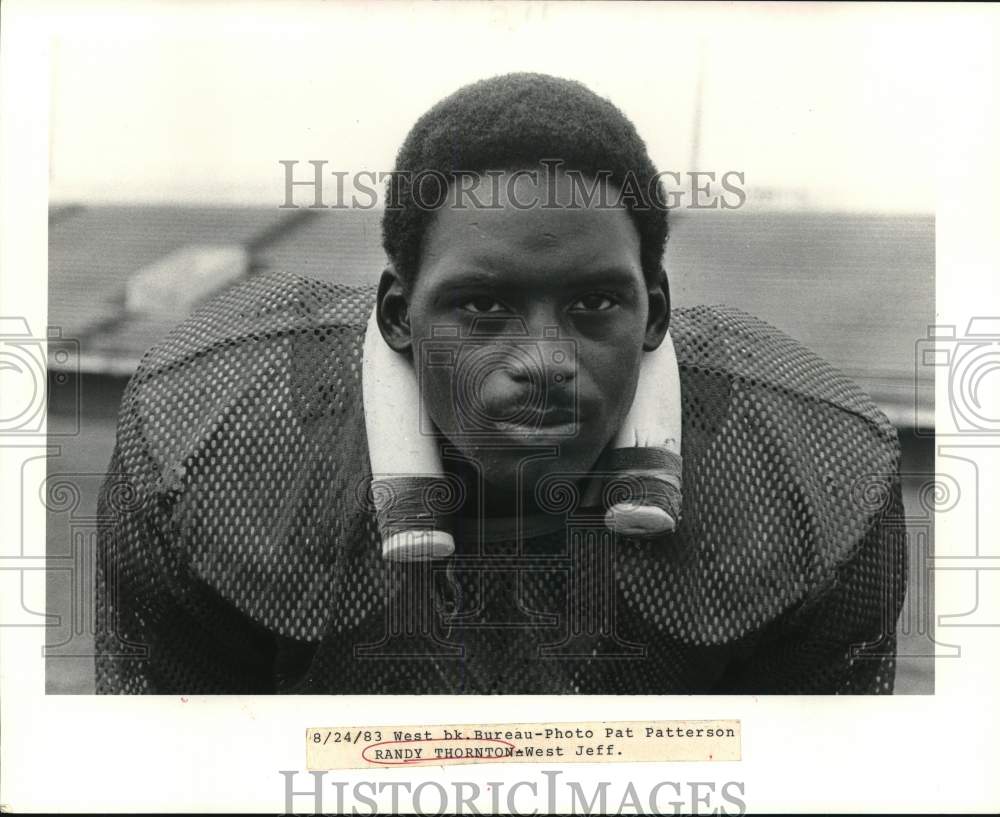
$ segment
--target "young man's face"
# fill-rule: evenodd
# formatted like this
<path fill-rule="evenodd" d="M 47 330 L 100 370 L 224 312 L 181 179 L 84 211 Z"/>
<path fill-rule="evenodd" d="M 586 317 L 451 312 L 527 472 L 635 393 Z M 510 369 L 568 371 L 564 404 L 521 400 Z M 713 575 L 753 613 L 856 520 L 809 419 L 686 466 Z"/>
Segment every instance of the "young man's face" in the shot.
<path fill-rule="evenodd" d="M 408 321 L 415 365 L 419 366 L 424 408 L 436 427 L 482 469 L 489 483 L 511 490 L 526 490 L 545 473 L 581 475 L 588 471 L 623 423 L 634 394 L 643 347 L 649 340 L 650 298 L 640 262 L 640 237 L 626 209 L 581 205 L 575 209 L 520 208 L 509 200 L 507 174 L 496 185 L 485 179 L 472 191 L 477 199 L 499 209 L 445 207 L 437 211 L 425 236 L 419 273 L 408 295 Z M 523 173 L 515 178 L 512 190 L 517 203 L 544 201 L 544 174 L 534 181 Z M 557 176 L 558 201 L 571 201 L 570 180 Z"/>

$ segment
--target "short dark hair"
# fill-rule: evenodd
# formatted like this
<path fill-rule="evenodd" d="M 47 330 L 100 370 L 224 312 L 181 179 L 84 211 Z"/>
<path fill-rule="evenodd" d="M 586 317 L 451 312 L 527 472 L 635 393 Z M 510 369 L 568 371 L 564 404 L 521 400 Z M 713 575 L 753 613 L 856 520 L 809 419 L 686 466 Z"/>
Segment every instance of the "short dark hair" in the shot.
<path fill-rule="evenodd" d="M 537 73 L 513 73 L 482 80 L 461 88 L 436 104 L 414 124 L 397 155 L 396 171 L 387 181 L 387 205 L 382 220 L 383 248 L 404 282 L 412 283 L 419 267 L 423 238 L 434 212 L 415 196 L 413 180 L 428 171 L 453 180 L 459 172 L 479 173 L 532 167 L 544 160 L 560 160 L 563 168 L 622 186 L 628 176 L 637 199 L 624 196 L 623 201 L 638 231 L 642 269 L 648 282 L 665 281 L 661 265 L 668 232 L 667 212 L 657 171 L 635 126 L 617 107 L 579 82 Z M 657 200 L 650 200 L 650 190 Z"/>

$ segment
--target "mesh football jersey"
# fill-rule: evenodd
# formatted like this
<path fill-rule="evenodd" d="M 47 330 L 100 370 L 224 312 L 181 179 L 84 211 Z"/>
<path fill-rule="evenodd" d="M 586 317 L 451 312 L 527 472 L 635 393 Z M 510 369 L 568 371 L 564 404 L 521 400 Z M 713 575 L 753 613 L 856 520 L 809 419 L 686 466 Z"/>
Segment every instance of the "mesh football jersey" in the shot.
<path fill-rule="evenodd" d="M 123 396 L 113 457 L 99 499 L 97 690 L 102 693 L 891 693 L 895 669 L 895 622 L 903 601 L 906 561 L 897 433 L 866 395 L 807 348 L 752 316 L 728 307 L 675 308 L 670 319 L 681 381 L 683 420 L 683 513 L 676 532 L 654 540 L 625 539 L 605 529 L 602 511 L 554 496 L 551 514 L 515 534 L 483 530 L 464 538 L 454 556 L 433 562 L 399 564 L 383 561 L 375 524 L 361 390 L 361 348 L 375 293 L 284 274 L 252 277 L 204 305 L 143 357 Z"/>

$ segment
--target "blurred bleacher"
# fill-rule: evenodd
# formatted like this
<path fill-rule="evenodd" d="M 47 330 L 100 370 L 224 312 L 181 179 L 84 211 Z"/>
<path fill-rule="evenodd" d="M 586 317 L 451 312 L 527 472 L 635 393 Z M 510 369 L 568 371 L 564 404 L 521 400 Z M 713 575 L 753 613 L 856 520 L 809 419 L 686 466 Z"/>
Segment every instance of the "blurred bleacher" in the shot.
<path fill-rule="evenodd" d="M 916 412 L 932 424 L 931 384 L 915 382 L 914 348 L 934 319 L 934 217 L 783 211 L 709 211 L 675 210 L 666 260 L 675 305 L 726 302 L 756 315 L 796 337 L 858 382 L 898 426 L 913 426 Z M 247 276 L 276 269 L 347 284 L 375 283 L 383 266 L 379 210 L 334 211 L 150 206 L 55 207 L 50 215 L 49 262 L 49 323 L 80 343 L 80 365 L 84 372 L 130 375 L 144 351 L 163 336 L 181 317 L 173 313 L 126 311 L 125 290 L 131 275 L 175 251 L 189 246 L 232 245 L 245 247 L 251 260 Z"/>

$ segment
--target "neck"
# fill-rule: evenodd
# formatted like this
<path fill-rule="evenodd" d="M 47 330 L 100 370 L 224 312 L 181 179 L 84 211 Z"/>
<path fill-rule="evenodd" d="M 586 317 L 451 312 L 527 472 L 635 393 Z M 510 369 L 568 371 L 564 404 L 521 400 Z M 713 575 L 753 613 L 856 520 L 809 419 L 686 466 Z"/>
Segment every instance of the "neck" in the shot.
<path fill-rule="evenodd" d="M 459 511 L 462 516 L 479 516 L 498 519 L 543 512 L 538 507 L 531 485 L 527 490 L 516 491 L 513 486 L 505 486 L 490 482 L 483 477 L 483 469 L 475 462 L 466 458 L 454 457 L 443 459 L 445 471 L 463 485 L 465 493 L 465 501 Z"/>
<path fill-rule="evenodd" d="M 456 453 L 452 450 L 443 451 L 442 460 L 446 474 L 462 483 L 465 501 L 455 514 L 456 528 L 462 532 L 456 539 L 464 541 L 470 546 L 477 540 L 498 542 L 544 535 L 563 528 L 566 521 L 566 509 L 542 498 L 540 507 L 533 484 L 518 492 L 511 486 L 498 485 L 483 478 L 483 470 L 478 463 Z"/>

